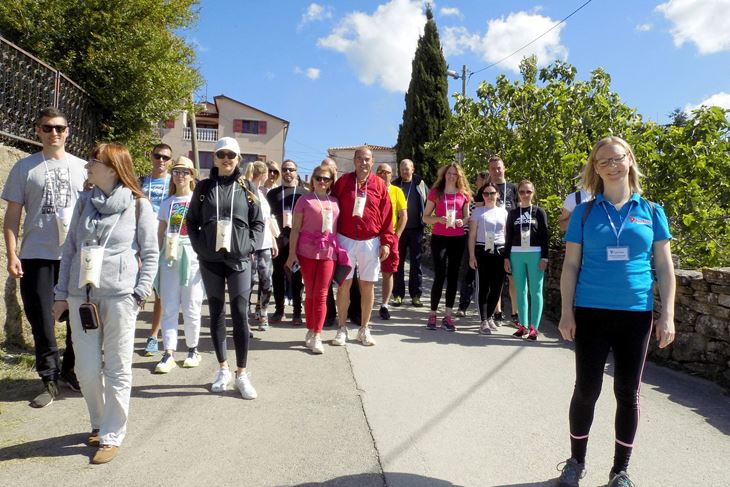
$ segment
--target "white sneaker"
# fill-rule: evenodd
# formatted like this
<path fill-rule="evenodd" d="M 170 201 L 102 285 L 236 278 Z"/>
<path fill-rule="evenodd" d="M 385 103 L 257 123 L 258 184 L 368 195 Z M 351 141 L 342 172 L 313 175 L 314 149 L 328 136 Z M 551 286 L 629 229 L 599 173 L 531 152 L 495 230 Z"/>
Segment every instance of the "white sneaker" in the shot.
<path fill-rule="evenodd" d="M 357 339 L 362 345 L 367 346 L 373 346 L 377 343 L 372 337 L 370 332 L 370 328 L 366 326 L 367 327 L 361 327 L 358 332 Z"/>
<path fill-rule="evenodd" d="M 170 372 L 173 368 L 178 367 L 173 357 L 169 352 L 165 352 L 155 368 L 154 373 L 159 374 L 165 374 Z"/>
<path fill-rule="evenodd" d="M 494 319 L 493 318 L 489 318 L 488 321 L 488 325 L 490 330 L 493 331 L 497 331 L 498 329 L 497 325 Z"/>
<path fill-rule="evenodd" d="M 249 374 L 246 372 L 239 374 L 236 378 L 236 385 L 244 399 L 251 400 L 257 398 L 257 393 L 255 389 L 251 383 Z"/>
<path fill-rule="evenodd" d="M 183 367 L 186 368 L 193 368 L 199 366 L 201 361 L 201 355 L 195 350 L 189 350 L 186 359 L 184 360 Z"/>
<path fill-rule="evenodd" d="M 338 328 L 335 338 L 332 340 L 331 344 L 335 346 L 345 346 L 348 339 L 348 330 L 346 326 Z"/>
<path fill-rule="evenodd" d="M 230 383 L 232 375 L 228 367 L 224 368 L 219 368 L 214 381 L 211 387 L 211 392 L 223 392 L 228 389 L 228 384 Z"/>
<path fill-rule="evenodd" d="M 317 336 L 314 336 L 311 342 L 311 349 L 313 354 L 323 354 L 324 350 L 322 341 L 320 335 L 315 335 Z"/>
<path fill-rule="evenodd" d="M 480 325 L 479 332 L 481 334 L 491 334 L 491 329 L 489 325 L 489 321 L 487 320 L 482 320 Z"/>
<path fill-rule="evenodd" d="M 313 345 L 313 340 L 315 335 L 313 331 L 312 330 L 308 330 L 305 337 L 304 343 L 307 348 L 311 349 Z"/>

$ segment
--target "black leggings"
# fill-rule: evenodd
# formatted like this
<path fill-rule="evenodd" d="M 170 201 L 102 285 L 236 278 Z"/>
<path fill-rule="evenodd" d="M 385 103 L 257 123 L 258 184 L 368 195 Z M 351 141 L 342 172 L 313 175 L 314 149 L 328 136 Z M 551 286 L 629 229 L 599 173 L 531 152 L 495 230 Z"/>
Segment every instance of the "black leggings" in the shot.
<path fill-rule="evenodd" d="M 478 306 L 481 320 L 486 320 L 492 317 L 502 291 L 505 276 L 504 263 L 504 257 L 498 254 L 488 252 L 484 250 L 484 244 L 477 243 L 475 250 L 475 255 L 477 262 L 476 276 L 478 299 Z"/>
<path fill-rule="evenodd" d="M 576 332 L 575 336 L 576 382 L 569 412 L 570 432 L 573 457 L 580 461 L 584 460 L 587 441 L 594 414 L 594 408 L 601 391 L 604 369 L 609 351 L 613 351 L 614 367 L 614 393 L 617 403 L 615 422 L 616 450 L 625 457 L 620 462 L 625 471 L 637 429 L 639 417 L 639 391 L 652 325 L 652 311 L 627 311 L 577 307 L 575 311 Z"/>
<path fill-rule="evenodd" d="M 431 311 L 436 311 L 441 298 L 444 282 L 446 281 L 446 299 L 445 304 L 447 309 L 453 308 L 457 290 L 459 273 L 466 236 L 452 236 L 432 235 L 431 240 L 431 247 L 435 273 L 433 285 L 431 292 Z"/>
<path fill-rule="evenodd" d="M 237 272 L 221 262 L 208 262 L 200 260 L 200 266 L 201 274 L 208 299 L 210 318 L 210 331 L 217 359 L 219 363 L 226 361 L 227 345 L 226 346 L 227 333 L 225 323 L 225 287 L 227 281 L 232 320 L 233 338 L 236 355 L 236 365 L 240 368 L 246 367 L 249 344 L 249 330 L 247 309 L 251 283 L 251 264 L 247 263 L 245 269 Z"/>

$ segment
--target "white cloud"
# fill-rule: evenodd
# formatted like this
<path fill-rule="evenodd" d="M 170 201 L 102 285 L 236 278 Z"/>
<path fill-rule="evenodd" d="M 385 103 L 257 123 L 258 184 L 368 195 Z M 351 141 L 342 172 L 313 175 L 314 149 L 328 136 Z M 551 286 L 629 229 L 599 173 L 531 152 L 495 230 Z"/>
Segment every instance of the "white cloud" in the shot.
<path fill-rule="evenodd" d="M 293 70 L 294 74 L 302 75 L 312 80 L 317 80 L 320 76 L 321 70 L 318 68 L 311 67 L 304 69 L 300 68 L 299 66 L 295 66 Z"/>
<path fill-rule="evenodd" d="M 193 37 L 188 40 L 189 45 L 197 52 L 200 53 L 204 53 L 209 51 L 208 47 L 203 46 L 196 37 Z"/>
<path fill-rule="evenodd" d="M 642 24 L 638 24 L 634 29 L 638 32 L 647 32 L 652 30 L 653 26 L 653 24 L 649 23 L 644 23 Z"/>
<path fill-rule="evenodd" d="M 672 25 L 671 32 L 675 46 L 680 47 L 687 41 L 695 44 L 700 54 L 710 54 L 730 49 L 730 0 L 670 0 L 665 3 L 661 4 L 656 7 Z"/>
<path fill-rule="evenodd" d="M 472 33 L 463 27 L 444 28 L 443 44 L 445 54 L 450 55 L 460 54 L 467 50 L 471 50 L 488 63 L 493 63 L 499 61 L 535 39 L 550 29 L 558 21 L 534 12 L 522 11 L 488 21 L 486 34 L 482 36 L 477 33 Z M 546 34 L 516 54 L 503 61 L 499 66 L 518 72 L 522 58 L 533 54 L 537 56 L 539 65 L 543 66 L 556 59 L 567 59 L 568 49 L 560 43 L 560 37 L 561 29 L 567 24 L 563 23 Z"/>
<path fill-rule="evenodd" d="M 321 21 L 332 17 L 332 8 L 327 6 L 323 6 L 319 4 L 315 3 L 311 3 L 307 8 L 300 19 L 299 28 L 303 27 L 305 24 L 316 21 Z"/>
<path fill-rule="evenodd" d="M 422 10 L 422 0 L 391 0 L 376 9 L 371 15 L 356 11 L 349 14 L 341 21 L 329 35 L 318 40 L 318 46 L 343 53 L 357 74 L 360 81 L 367 85 L 377 83 L 388 91 L 406 91 L 410 81 L 412 61 L 419 37 L 423 32 L 426 18 Z"/>
<path fill-rule="evenodd" d="M 443 16 L 455 16 L 461 18 L 463 17 L 459 9 L 455 7 L 444 7 L 440 9 L 440 15 Z"/>
<path fill-rule="evenodd" d="M 714 94 L 703 101 L 695 105 L 689 104 L 685 106 L 685 112 L 689 113 L 693 110 L 698 108 L 702 106 L 718 106 L 725 109 L 730 109 L 730 93 L 720 92 L 715 94 Z"/>

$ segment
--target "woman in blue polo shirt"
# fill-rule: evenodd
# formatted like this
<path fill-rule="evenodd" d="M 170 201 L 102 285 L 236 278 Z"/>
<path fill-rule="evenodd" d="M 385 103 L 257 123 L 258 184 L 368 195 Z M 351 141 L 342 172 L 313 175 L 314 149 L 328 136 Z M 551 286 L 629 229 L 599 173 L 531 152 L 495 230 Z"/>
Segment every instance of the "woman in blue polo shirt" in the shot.
<path fill-rule="evenodd" d="M 571 458 L 566 461 L 558 482 L 559 486 L 578 486 L 583 473 L 588 437 L 596 401 L 600 394 L 604 369 L 609 350 L 614 354 L 614 389 L 617 405 L 615 423 L 615 450 L 614 463 L 609 475 L 609 487 L 633 485 L 626 474 L 639 419 L 638 394 L 652 327 L 653 309 L 653 281 L 651 260 L 653 256 L 662 308 L 660 317 L 656 322 L 656 335 L 660 349 L 668 346 L 674 339 L 674 313 L 675 281 L 670 246 L 671 235 L 663 208 L 640 197 L 640 173 L 632 150 L 622 138 L 608 136 L 595 144 L 584 169 L 582 186 L 596 196 L 594 201 L 578 205 L 572 215 L 565 238 L 567 243 L 561 279 L 562 311 L 559 329 L 564 339 L 575 342 L 576 381 L 569 411 Z"/>

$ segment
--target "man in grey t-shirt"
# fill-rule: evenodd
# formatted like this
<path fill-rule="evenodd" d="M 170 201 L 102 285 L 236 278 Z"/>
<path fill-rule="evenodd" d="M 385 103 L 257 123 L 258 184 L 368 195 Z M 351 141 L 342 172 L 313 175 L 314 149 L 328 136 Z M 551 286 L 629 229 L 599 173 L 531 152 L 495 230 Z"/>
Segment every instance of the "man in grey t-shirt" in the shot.
<path fill-rule="evenodd" d="M 80 390 L 74 372 L 75 358 L 72 345 L 70 328 L 66 319 L 66 348 L 61 362 L 55 336 L 55 321 L 52 314 L 54 287 L 58 277 L 62 244 L 69 226 L 78 194 L 82 190 L 86 178 L 85 161 L 66 153 L 65 143 L 69 130 L 65 114 L 54 108 L 44 108 L 40 113 L 35 126 L 35 131 L 44 149 L 14 163 L 2 192 L 2 197 L 7 203 L 4 222 L 4 231 L 9 273 L 13 278 L 20 278 L 20 289 L 25 313 L 30 324 L 34 339 L 37 371 L 43 382 L 43 390 L 30 404 L 34 407 L 43 407 L 51 403 L 58 394 L 58 379 L 62 380 L 74 390 Z M 21 216 L 25 209 L 21 250 L 17 252 Z"/>

